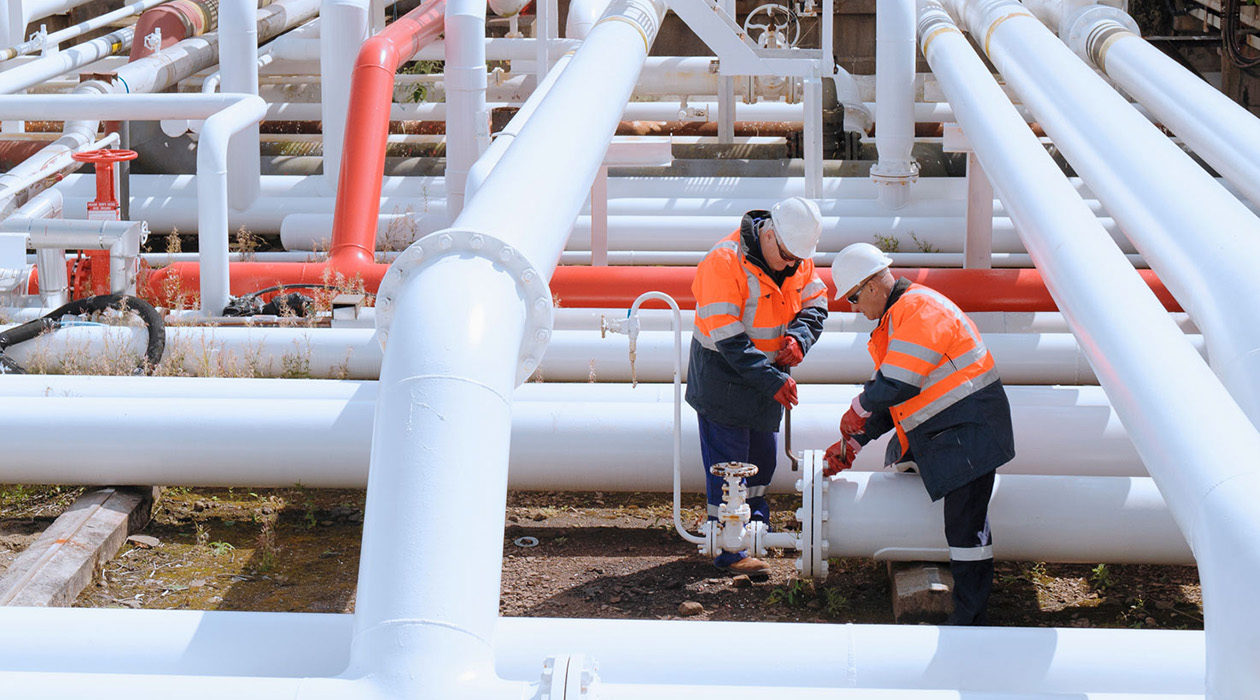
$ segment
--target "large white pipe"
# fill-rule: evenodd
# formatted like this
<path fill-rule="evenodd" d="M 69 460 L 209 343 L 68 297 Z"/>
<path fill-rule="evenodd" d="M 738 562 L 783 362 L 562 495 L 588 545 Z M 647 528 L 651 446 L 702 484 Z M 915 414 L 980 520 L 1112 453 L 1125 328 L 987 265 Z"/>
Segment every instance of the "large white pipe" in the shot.
<path fill-rule="evenodd" d="M 196 486 L 288 486 L 298 482 L 314 487 L 363 488 L 367 466 L 373 402 L 381 396 L 377 383 L 175 378 L 130 384 L 123 378 L 61 378 L 50 376 L 14 382 L 0 404 L 11 417 L 5 451 L 0 454 L 0 477 L 7 483 L 155 483 Z M 575 490 L 668 491 L 672 483 L 672 393 L 668 385 L 525 385 L 517 391 L 512 427 L 510 485 L 516 490 Z M 1018 454 L 1002 473 L 1144 476 L 1143 466 L 1104 394 L 1098 388 L 1010 387 Z M 801 406 L 793 412 L 793 447 L 822 449 L 836 440 L 838 419 L 858 389 L 852 386 L 801 385 Z M 693 492 L 703 488 L 694 410 L 682 406 L 683 485 Z M 856 469 L 881 470 L 886 437 L 861 452 Z M 781 455 L 771 491 L 791 493 L 796 476 Z M 84 460 L 65 459 L 66 454 L 84 455 Z"/>
<path fill-rule="evenodd" d="M 1260 425 L 1260 313 L 1237 300 L 1260 298 L 1260 257 L 1253 244 L 1260 236 L 1260 220 L 1143 116 L 1019 4 L 1002 0 L 966 3 L 967 21 L 974 36 L 995 28 L 984 44 L 991 60 L 1034 113 L 1061 152 L 1090 185 L 1151 266 L 1203 330 L 1212 367 L 1255 424 Z M 1102 30 L 1116 24 L 1107 19 Z M 960 14 L 965 4 L 954 4 Z"/>
<path fill-rule="evenodd" d="M 379 376 L 382 353 L 372 328 L 324 329 L 171 326 L 166 329 L 167 358 L 191 376 L 231 376 L 240 372 L 259 377 L 291 376 L 295 366 L 312 378 L 375 379 Z M 1074 337 L 1068 333 L 998 333 L 984 335 L 1005 384 L 1093 384 L 1097 381 Z M 6 353 L 25 367 L 32 358 L 45 367 L 82 367 L 105 362 L 123 352 L 142 357 L 147 341 L 147 329 L 117 326 L 72 327 L 17 345 Z M 547 382 L 630 382 L 632 377 L 625 338 L 603 338 L 597 330 L 556 331 L 537 373 Z M 868 332 L 825 332 L 792 376 L 802 383 L 860 383 L 870 377 L 874 369 L 867 350 Z M 638 336 L 635 375 L 642 382 L 669 382 L 673 372 L 672 332 L 644 331 Z M 1201 336 L 1191 339 L 1202 353 Z M 6 221 L 0 231 L 15 227 Z"/>
<path fill-rule="evenodd" d="M 31 61 L 0 73 L 0 94 L 9 94 L 16 93 L 67 72 L 75 70 L 118 52 L 126 50 L 130 47 L 134 33 L 134 28 L 126 27 L 72 47 Z"/>
<path fill-rule="evenodd" d="M 39 51 L 45 46 L 54 46 L 115 21 L 136 15 L 166 0 L 138 0 L 113 11 L 99 15 L 69 27 L 48 34 L 40 40 L 29 40 L 10 48 L 0 50 L 0 62 L 22 55 Z M 22 3 L 14 1 L 10 6 L 18 6 Z M 0 12 L 0 26 L 5 22 Z M 0 36 L 4 35 L 4 31 L 0 28 Z"/>
<path fill-rule="evenodd" d="M 871 179 L 877 186 L 880 202 L 888 209 L 898 210 L 909 201 L 910 189 L 916 178 L 918 168 L 911 155 L 914 140 L 915 64 L 915 0 L 878 0 L 876 6 L 876 123 L 876 143 L 879 161 L 871 167 Z"/>
<path fill-rule="evenodd" d="M 218 315 L 226 305 L 229 297 L 227 253 L 229 238 L 229 181 L 227 175 L 229 142 L 233 136 L 260 120 L 265 112 L 265 102 L 253 95 L 195 93 L 191 94 L 134 95 L 102 95 L 88 101 L 77 95 L 25 95 L 17 97 L 0 97 L 0 119 L 23 118 L 15 115 L 43 114 L 47 118 L 82 119 L 204 119 L 197 151 L 198 234 L 202 265 L 200 279 L 201 309 L 207 314 Z"/>
<path fill-rule="evenodd" d="M 89 0 L 10 0 L 0 7 L 0 46 L 7 47 L 23 42 L 27 25 L 33 21 L 50 15 L 66 12 L 80 5 L 86 4 Z"/>
<path fill-rule="evenodd" d="M 258 96 L 258 0 L 221 0 L 219 7 L 219 39 L 218 52 L 223 92 Z M 232 165 L 233 177 L 228 183 L 228 205 L 239 210 L 249 206 L 258 196 L 260 189 L 259 127 L 257 123 L 263 116 L 259 116 L 251 121 L 241 124 L 238 132 L 231 135 L 227 160 L 222 165 L 225 172 L 229 161 Z"/>
<path fill-rule="evenodd" d="M 335 192 L 339 175 L 350 96 L 351 76 L 359 50 L 369 33 L 370 0 L 321 0 L 320 14 L 319 55 L 321 74 L 320 94 L 323 143 L 323 179 L 328 192 Z"/>
<path fill-rule="evenodd" d="M 729 652 L 713 640 L 791 639 L 793 649 L 755 666 L 755 683 L 781 687 L 950 689 L 967 692 L 1080 693 L 1092 692 L 1173 693 L 1202 694 L 1203 638 L 1200 632 L 1111 629 L 1046 629 L 999 627 L 978 628 L 899 625 L 878 625 L 563 619 L 502 617 L 495 635 L 496 668 L 502 678 L 525 680 L 535 674 L 545 655 L 560 647 L 579 650 L 598 661 L 600 678 L 613 683 L 690 683 L 700 685 L 731 683 L 732 671 L 726 660 Z"/>
<path fill-rule="evenodd" d="M 1086 6 L 1076 9 L 1070 16 L 1058 18 L 1041 13 L 1035 6 L 1033 11 L 1061 35 L 1078 54 L 1100 69 L 1127 93 L 1147 108 L 1162 125 L 1170 129 L 1208 163 L 1256 204 L 1260 204 L 1260 120 L 1242 106 L 1134 33 L 1135 24 L 1123 11 L 1113 7 Z"/>
<path fill-rule="evenodd" d="M 714 639 L 744 639 L 760 635 L 796 640 L 797 654 L 758 668 L 758 683 L 781 687 L 958 689 L 963 691 L 1073 693 L 1106 692 L 1202 694 L 1203 679 L 1203 633 L 1195 631 L 1110 629 L 962 628 L 917 626 L 532 618 L 502 617 L 493 636 L 496 673 L 505 680 L 536 681 L 548 654 L 579 650 L 598 662 L 600 679 L 612 683 L 721 685 L 730 681 L 724 650 L 710 643 Z M 0 607 L 0 652 L 6 669 L 39 672 L 233 676 L 320 677 L 346 666 L 354 616 L 343 614 Z"/>
<path fill-rule="evenodd" d="M 993 550 L 997 559 L 1088 563 L 1105 562 L 1193 565 L 1195 561 L 1153 480 L 1146 477 L 1060 477 L 998 474 L 988 515 L 994 529 Z M 930 502 L 918 475 L 849 472 L 830 481 L 827 492 L 829 556 L 853 556 L 895 560 L 949 560 L 949 549 L 942 529 L 943 501 Z"/>
<path fill-rule="evenodd" d="M 1203 585 L 1207 648 L 1207 690 L 1224 696 L 1244 697 L 1260 684 L 1260 670 L 1251 651 L 1260 647 L 1260 625 L 1252 598 L 1255 580 L 1260 577 L 1260 551 L 1253 546 L 1260 522 L 1254 503 L 1260 495 L 1260 474 L 1253 455 L 1260 453 L 1260 434 L 1149 293 L 1148 289 L 1108 241 L 1040 144 L 1031 135 L 973 50 L 944 12 L 929 6 L 919 22 L 925 52 L 1000 197 L 1025 220 L 1024 237 L 1054 298 L 1089 355 L 1093 367 L 1196 556 Z M 1062 49 L 1040 39 L 1047 30 L 1016 3 L 1000 2 L 963 4 L 973 35 L 982 36 L 995 64 L 1011 82 L 1022 83 L 1033 65 L 1050 66 L 1049 56 Z M 1014 63 L 1007 56 L 1028 46 L 1037 53 L 1034 61 Z M 1077 75 L 1055 101 L 1069 100 L 1086 78 Z M 1110 133 L 1106 118 L 1088 127 Z M 1189 414 L 1181 408 L 1187 404 L 1198 407 Z M 1154 164 L 1142 155 L 1143 168 Z"/>
<path fill-rule="evenodd" d="M 446 214 L 452 219 L 462 211 L 465 199 L 465 187 L 470 170 L 489 144 L 489 113 L 486 107 L 486 79 L 485 26 L 486 4 L 485 0 L 447 0 L 445 11 L 445 55 L 444 78 L 446 90 Z"/>

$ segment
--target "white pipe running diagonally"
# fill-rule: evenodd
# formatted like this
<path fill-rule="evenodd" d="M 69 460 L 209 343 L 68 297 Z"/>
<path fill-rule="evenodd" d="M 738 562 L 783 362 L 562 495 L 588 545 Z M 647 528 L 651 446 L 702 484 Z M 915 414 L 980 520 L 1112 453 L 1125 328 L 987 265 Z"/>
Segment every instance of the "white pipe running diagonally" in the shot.
<path fill-rule="evenodd" d="M 1260 515 L 1253 506 L 1260 493 L 1260 474 L 1254 456 L 1260 448 L 1260 435 L 1094 221 L 1077 194 L 1030 132 L 941 5 L 932 2 L 923 9 L 919 24 L 922 49 L 1001 198 L 1010 207 L 1036 264 L 1074 334 L 1080 339 L 1102 384 L 1195 554 L 1203 584 L 1209 692 L 1241 697 L 1260 685 L 1260 667 L 1255 666 L 1253 649 L 1260 648 L 1260 622 L 1250 601 L 1254 581 L 1260 574 L 1260 552 L 1251 543 L 1260 531 Z M 1027 49 L 1040 65 L 1056 66 L 1046 59 L 1053 54 L 1036 35 L 1049 32 L 1016 2 L 957 3 L 952 9 L 966 13 L 972 34 L 983 38 L 996 66 L 1019 89 L 1027 75 L 1028 62 L 1007 60 L 1011 53 Z M 1170 396 L 1197 406 L 1192 415 L 1185 412 Z M 1072 90 L 1083 81 L 1076 75 Z"/>

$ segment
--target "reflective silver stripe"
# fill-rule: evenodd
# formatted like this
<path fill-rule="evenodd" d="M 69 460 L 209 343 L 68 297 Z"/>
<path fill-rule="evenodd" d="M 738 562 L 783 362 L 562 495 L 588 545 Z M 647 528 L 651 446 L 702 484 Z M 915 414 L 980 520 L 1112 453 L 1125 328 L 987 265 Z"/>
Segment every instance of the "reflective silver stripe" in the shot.
<path fill-rule="evenodd" d="M 718 517 L 720 513 L 719 506 L 711 504 L 707 504 L 707 515 L 714 518 Z"/>
<path fill-rule="evenodd" d="M 983 545 L 985 546 L 967 547 L 949 547 L 951 561 L 981 561 L 993 559 L 992 545 Z"/>
<path fill-rule="evenodd" d="M 739 316 L 741 312 L 741 308 L 738 304 L 727 302 L 715 302 L 700 306 L 696 313 L 698 318 L 706 318 L 717 315 L 726 314 L 734 316 Z"/>
<path fill-rule="evenodd" d="M 963 312 L 951 301 L 943 295 L 929 288 L 923 287 L 909 289 L 903 296 L 915 294 L 929 297 L 936 301 L 958 321 L 976 343 L 980 343 L 981 339 Z"/>
<path fill-rule="evenodd" d="M 698 330 L 693 331 L 693 338 L 698 341 L 701 346 L 709 350 L 717 351 L 717 347 L 715 341 L 711 338 L 703 334 Z"/>
<path fill-rule="evenodd" d="M 889 341 L 888 352 L 898 352 L 924 361 L 935 367 L 941 360 L 944 355 L 930 348 L 910 341 L 899 339 L 893 339 Z"/>
<path fill-rule="evenodd" d="M 928 390 L 937 383 L 947 378 L 956 372 L 984 359 L 987 354 L 987 350 L 982 344 L 953 359 L 938 367 L 928 374 L 926 384 Z"/>
<path fill-rule="evenodd" d="M 748 333 L 751 338 L 757 339 L 770 340 L 778 338 L 783 335 L 786 326 L 780 325 L 778 326 L 761 328 L 757 327 L 749 327 Z"/>
<path fill-rule="evenodd" d="M 726 249 L 724 250 L 729 250 L 738 254 L 740 250 L 739 244 L 735 241 L 724 240 L 717 243 L 710 251 L 711 252 Z"/>
<path fill-rule="evenodd" d="M 747 486 L 747 497 L 763 497 L 766 492 L 767 486 L 763 485 L 758 486 Z"/>
<path fill-rule="evenodd" d="M 748 295 L 744 305 L 744 310 L 743 323 L 750 329 L 754 327 L 756 315 L 760 298 L 760 290 L 761 286 L 760 281 L 753 272 L 745 269 L 748 287 Z"/>
<path fill-rule="evenodd" d="M 801 298 L 807 298 L 826 289 L 825 284 L 819 279 L 815 278 L 804 287 L 801 292 Z"/>
<path fill-rule="evenodd" d="M 708 334 L 715 342 L 727 339 L 746 332 L 744 324 L 739 321 L 733 321 L 713 329 Z"/>
<path fill-rule="evenodd" d="M 903 382 L 917 387 L 922 388 L 927 376 L 896 365 L 886 363 L 878 369 L 885 377 Z"/>
<path fill-rule="evenodd" d="M 928 403 L 900 421 L 903 429 L 908 432 L 919 426 L 945 409 L 962 399 L 997 381 L 999 377 L 995 367 L 984 373 L 965 382 Z"/>
<path fill-rule="evenodd" d="M 817 307 L 825 310 L 827 307 L 827 294 L 822 294 L 811 299 L 803 304 L 803 307 L 809 308 L 810 307 Z"/>

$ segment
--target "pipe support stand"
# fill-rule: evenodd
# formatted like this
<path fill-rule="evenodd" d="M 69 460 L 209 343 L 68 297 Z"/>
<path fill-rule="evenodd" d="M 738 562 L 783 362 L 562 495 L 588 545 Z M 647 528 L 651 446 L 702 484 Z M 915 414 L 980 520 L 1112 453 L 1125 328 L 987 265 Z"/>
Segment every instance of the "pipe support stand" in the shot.
<path fill-rule="evenodd" d="M 516 384 L 522 384 L 538 366 L 552 335 L 553 321 L 552 294 L 544 276 L 516 249 L 495 236 L 470 230 L 449 229 L 429 235 L 412 244 L 396 258 L 383 278 L 377 295 L 376 320 L 379 342 L 385 347 L 401 287 L 407 278 L 444 257 L 455 255 L 469 255 L 486 259 L 513 278 L 527 310 L 527 320 L 519 351 Z"/>

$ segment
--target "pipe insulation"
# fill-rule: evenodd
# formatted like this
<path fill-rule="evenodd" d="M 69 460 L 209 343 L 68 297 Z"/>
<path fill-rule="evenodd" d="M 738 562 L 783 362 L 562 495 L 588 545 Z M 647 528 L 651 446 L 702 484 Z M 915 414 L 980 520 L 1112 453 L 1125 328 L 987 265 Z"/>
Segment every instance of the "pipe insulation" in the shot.
<path fill-rule="evenodd" d="M 289 486 L 299 482 L 312 487 L 362 488 L 365 482 L 374 403 L 379 397 L 379 383 L 306 380 L 147 378 L 141 384 L 123 377 L 6 377 L 7 394 L 0 402 L 10 419 L 11 436 L 0 458 L 0 483 L 152 483 L 193 486 Z M 519 490 L 562 490 L 669 491 L 672 483 L 672 390 L 669 385 L 526 384 L 516 391 L 512 425 L 510 487 Z M 1138 476 L 1145 472 L 1122 426 L 1098 387 L 1016 387 L 1009 387 L 1018 452 L 1002 473 Z M 837 422 L 859 387 L 839 385 L 801 385 L 801 405 L 793 413 L 793 445 L 799 449 L 823 448 L 838 439 Z M 703 489 L 694 411 L 682 405 L 683 485 L 692 492 Z M 856 469 L 882 469 L 886 436 L 860 453 Z M 792 492 L 795 477 L 782 455 L 771 491 Z M 66 454 L 91 455 L 87 462 L 65 459 Z M 132 448 L 141 442 L 151 447 L 142 452 Z M 47 444 L 59 444 L 60 452 L 47 451 Z"/>
<path fill-rule="evenodd" d="M 179 371 L 194 376 L 290 377 L 298 366 L 302 374 L 312 378 L 379 379 L 382 351 L 373 328 L 333 329 L 218 327 L 170 327 L 166 332 L 168 371 Z M 673 332 L 643 330 L 638 337 L 633 378 L 628 356 L 628 339 L 624 336 L 602 337 L 598 331 L 557 330 L 536 373 L 547 382 L 629 382 L 635 377 L 642 382 L 670 382 L 674 369 Z M 1068 333 L 989 333 L 984 338 L 1005 384 L 1094 384 L 1098 383 L 1074 337 Z M 37 364 L 47 371 L 73 371 L 77 367 L 105 366 L 121 355 L 143 355 L 148 335 L 143 329 L 119 326 L 77 326 L 41 336 L 13 348 L 7 354 L 25 367 Z M 875 371 L 867 350 L 867 332 L 825 332 L 793 373 L 800 383 L 862 383 Z M 1201 335 L 1191 339 L 1202 354 Z M 687 361 L 684 355 L 683 370 L 685 382 Z"/>

